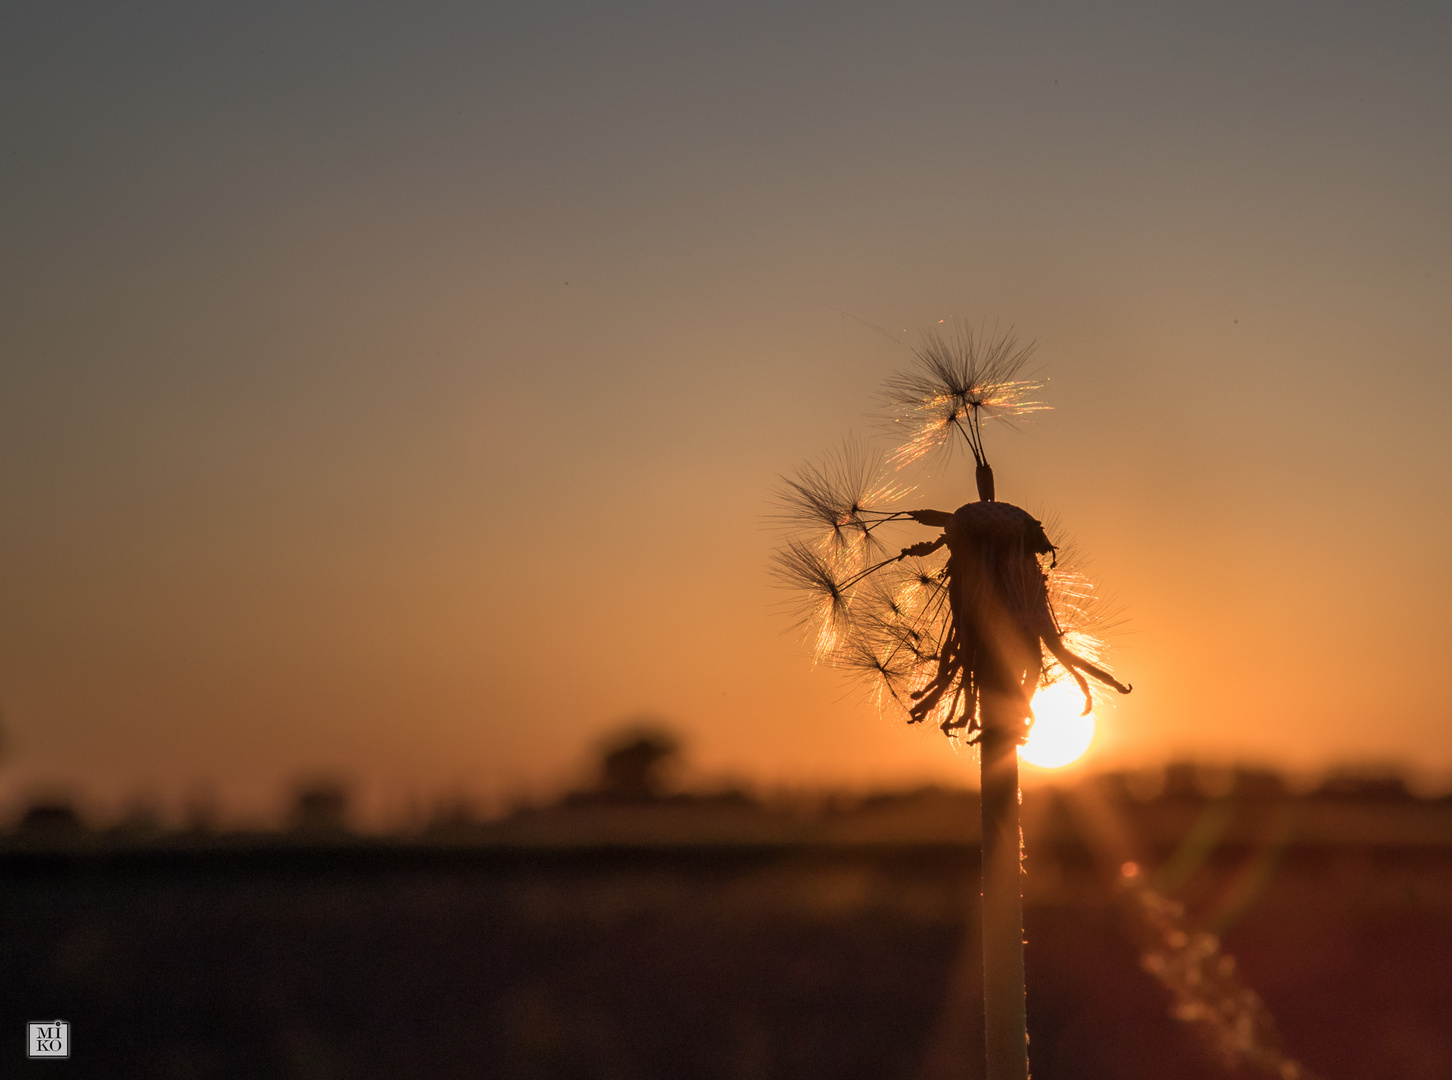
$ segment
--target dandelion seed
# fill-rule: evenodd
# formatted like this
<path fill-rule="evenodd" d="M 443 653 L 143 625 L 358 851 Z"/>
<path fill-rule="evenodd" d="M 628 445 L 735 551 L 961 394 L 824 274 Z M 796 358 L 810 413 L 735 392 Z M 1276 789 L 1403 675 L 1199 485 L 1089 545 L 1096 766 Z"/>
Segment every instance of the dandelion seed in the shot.
<path fill-rule="evenodd" d="M 850 439 L 836 452 L 815 463 L 802 466 L 793 478 L 784 477 L 775 497 L 779 508 L 776 518 L 789 526 L 811 530 L 822 547 L 841 559 L 850 558 L 863 562 L 883 549 L 872 535 L 874 530 L 894 516 L 883 507 L 904 497 L 911 489 L 892 482 L 880 458 L 874 458 L 864 442 Z"/>
<path fill-rule="evenodd" d="M 952 339 L 932 330 L 924 334 L 914 353 L 916 362 L 912 369 L 888 381 L 885 398 L 892 420 L 905 425 L 909 434 L 889 459 L 900 468 L 948 444 L 958 433 L 965 439 L 977 465 L 986 465 L 981 429 L 982 419 L 1008 419 L 1048 408 L 1044 403 L 1026 400 L 1028 395 L 1046 385 L 1041 381 L 1017 378 L 1033 354 L 1033 344 L 1021 348 L 1012 332 L 988 339 L 961 327 Z"/>
<path fill-rule="evenodd" d="M 847 627 L 850 594 L 842 576 L 822 552 L 799 541 L 791 541 L 774 556 L 774 572 L 779 581 L 794 592 L 798 599 L 799 620 L 806 628 L 808 638 L 813 641 L 815 657 L 820 661 L 831 655 L 837 648 Z"/>
<path fill-rule="evenodd" d="M 916 654 L 910 649 L 902 649 L 889 636 L 875 641 L 866 637 L 856 637 L 836 658 L 835 665 L 867 675 L 872 679 L 877 706 L 881 709 L 890 700 L 905 709 L 917 660 Z"/>

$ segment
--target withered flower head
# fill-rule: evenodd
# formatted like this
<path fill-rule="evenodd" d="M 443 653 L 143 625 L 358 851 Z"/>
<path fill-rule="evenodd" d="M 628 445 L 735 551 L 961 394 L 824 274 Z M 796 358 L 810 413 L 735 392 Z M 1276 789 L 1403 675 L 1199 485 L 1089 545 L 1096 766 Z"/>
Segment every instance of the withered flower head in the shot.
<path fill-rule="evenodd" d="M 1086 711 L 1093 705 L 1091 681 L 1127 693 L 1101 661 L 1103 620 L 1089 581 L 1069 568 L 1038 520 L 1015 505 L 995 501 L 980 430 L 983 418 L 1006 420 L 1048 407 L 1028 397 L 1044 383 L 1019 377 L 1032 352 L 1009 333 L 985 336 L 961 330 L 954 337 L 925 333 L 911 368 L 888 382 L 886 397 L 907 437 L 887 460 L 901 467 L 962 434 L 976 460 L 980 500 L 955 510 L 895 509 L 907 491 L 893 486 L 864 443 L 855 442 L 784 479 L 776 494 L 778 521 L 797 531 L 775 555 L 775 577 L 793 592 L 817 660 L 867 677 L 879 705 L 896 707 L 911 723 L 930 722 L 972 743 L 981 732 L 985 699 L 999 718 L 1019 708 L 1026 724 L 1032 713 L 1031 699 L 1038 686 L 1071 679 L 1084 694 Z"/>

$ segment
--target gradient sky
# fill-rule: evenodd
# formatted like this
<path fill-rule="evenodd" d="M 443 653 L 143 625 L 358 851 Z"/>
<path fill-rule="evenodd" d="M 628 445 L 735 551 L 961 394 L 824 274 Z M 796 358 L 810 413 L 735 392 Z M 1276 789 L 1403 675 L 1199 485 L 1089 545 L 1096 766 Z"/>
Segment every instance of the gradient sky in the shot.
<path fill-rule="evenodd" d="M 209 786 L 228 807 L 261 807 L 304 773 L 347 774 L 384 808 L 447 789 L 499 796 L 565 782 L 619 718 L 646 711 L 678 725 L 699 773 L 801 785 L 969 778 L 973 763 L 938 736 L 878 717 L 851 683 L 812 664 L 773 605 L 767 494 L 779 474 L 871 425 L 877 387 L 906 355 L 886 337 L 966 316 L 1033 338 L 1055 411 L 990 436 L 1002 497 L 1059 518 L 1130 619 L 1113 659 L 1137 691 L 1101 717 L 1100 766 L 1181 755 L 1315 767 L 1354 760 L 1452 772 L 1445 631 L 1452 530 L 1452 64 L 1452 8 L 1429 4 L 808 4 L 15 4 L 0 14 L 0 698 L 8 744 L 0 795 L 65 785 L 104 804 L 141 790 L 171 804 Z M 946 473 L 922 499 L 949 508 L 971 497 L 967 475 Z"/>

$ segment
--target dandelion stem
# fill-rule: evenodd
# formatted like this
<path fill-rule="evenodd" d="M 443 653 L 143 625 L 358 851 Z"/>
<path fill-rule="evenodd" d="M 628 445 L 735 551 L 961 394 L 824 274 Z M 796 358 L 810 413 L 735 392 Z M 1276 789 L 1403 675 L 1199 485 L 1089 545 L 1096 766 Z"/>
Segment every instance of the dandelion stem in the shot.
<path fill-rule="evenodd" d="M 1012 715 L 998 694 L 988 694 L 983 699 L 983 728 L 979 743 L 982 773 L 981 803 L 982 825 L 982 915 L 986 1065 L 986 1080 L 1027 1080 L 1028 1070 L 1021 875 L 1021 835 L 1019 826 L 1018 739 L 1012 729 Z"/>

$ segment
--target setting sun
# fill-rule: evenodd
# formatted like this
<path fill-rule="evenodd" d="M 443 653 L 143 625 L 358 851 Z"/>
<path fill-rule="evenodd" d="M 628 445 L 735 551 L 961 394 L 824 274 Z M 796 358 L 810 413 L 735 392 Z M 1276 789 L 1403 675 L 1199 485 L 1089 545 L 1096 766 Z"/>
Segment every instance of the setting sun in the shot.
<path fill-rule="evenodd" d="M 1033 706 L 1036 719 L 1027 741 L 1020 751 L 1020 760 L 1040 768 L 1051 769 L 1067 766 L 1080 759 L 1092 744 L 1095 732 L 1094 714 L 1081 715 L 1084 699 L 1077 686 L 1070 679 L 1063 679 L 1037 692 L 1034 698 Z"/>

